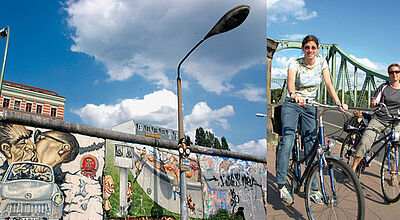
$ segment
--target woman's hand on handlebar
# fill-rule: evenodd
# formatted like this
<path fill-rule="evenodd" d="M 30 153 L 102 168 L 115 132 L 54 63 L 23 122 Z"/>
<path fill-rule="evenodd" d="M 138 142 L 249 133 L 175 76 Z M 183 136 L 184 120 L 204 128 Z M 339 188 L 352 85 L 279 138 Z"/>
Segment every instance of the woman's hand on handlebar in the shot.
<path fill-rule="evenodd" d="M 376 107 L 380 102 L 374 98 L 373 100 L 372 98 L 371 105 L 372 107 Z"/>
<path fill-rule="evenodd" d="M 301 106 L 304 106 L 306 104 L 306 100 L 305 98 L 300 96 L 297 96 L 293 99 L 292 99 L 295 103 Z"/>
<path fill-rule="evenodd" d="M 348 109 L 348 105 L 343 103 L 344 104 L 340 104 L 340 106 L 343 110 L 347 111 Z"/>

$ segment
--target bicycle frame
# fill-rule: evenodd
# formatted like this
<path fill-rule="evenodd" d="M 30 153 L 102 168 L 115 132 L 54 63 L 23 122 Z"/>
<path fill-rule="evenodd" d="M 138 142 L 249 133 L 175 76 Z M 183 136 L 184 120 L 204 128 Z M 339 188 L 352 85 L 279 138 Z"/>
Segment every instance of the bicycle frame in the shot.
<path fill-rule="evenodd" d="M 323 198 L 325 205 L 328 201 L 325 191 L 323 176 L 322 177 L 323 173 L 322 169 L 325 162 L 326 164 L 325 158 L 326 150 L 327 148 L 325 144 L 324 131 L 324 127 L 322 117 L 324 115 L 320 113 L 318 123 L 319 121 L 319 129 L 316 140 L 312 148 L 308 154 L 302 159 L 298 160 L 300 153 L 299 144 L 298 146 L 299 136 L 297 132 L 296 133 L 295 140 L 296 142 L 294 147 L 296 147 L 294 156 L 293 160 L 295 164 L 294 171 L 294 176 L 295 180 L 299 183 L 299 186 L 303 185 L 304 181 L 311 175 L 311 172 L 315 166 L 319 166 L 319 177 L 321 185 Z M 334 184 L 333 174 L 333 170 L 331 168 L 330 172 L 332 189 L 334 196 L 336 196 L 336 192 Z M 303 174 L 301 174 L 301 169 L 300 164 L 307 160 L 307 159 L 311 159 L 307 162 L 307 166 Z M 293 185 L 292 190 L 292 194 L 293 192 L 295 187 Z M 319 160 L 315 161 L 315 159 L 317 156 Z"/>
<path fill-rule="evenodd" d="M 380 142 L 385 139 L 387 139 L 375 153 L 368 159 L 366 163 L 366 167 L 370 167 L 369 166 L 372 161 L 380 152 L 389 142 L 392 142 L 392 137 L 388 138 L 390 135 L 391 137 L 394 132 L 394 129 L 392 128 L 391 132 L 388 133 L 378 140 L 374 142 L 372 146 L 379 143 Z M 368 154 L 368 153 L 367 152 L 365 157 L 367 160 Z"/>

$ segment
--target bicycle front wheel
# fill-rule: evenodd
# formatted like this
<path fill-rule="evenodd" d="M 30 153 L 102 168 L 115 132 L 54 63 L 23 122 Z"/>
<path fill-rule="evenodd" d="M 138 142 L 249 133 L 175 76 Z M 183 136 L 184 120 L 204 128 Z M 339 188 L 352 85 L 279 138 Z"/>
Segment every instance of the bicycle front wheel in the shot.
<path fill-rule="evenodd" d="M 399 161 L 400 163 L 399 156 L 399 149 L 397 148 L 390 148 L 392 149 L 390 153 L 388 155 L 388 150 L 386 150 L 382 163 L 381 168 L 381 186 L 384 197 L 385 200 L 390 203 L 394 203 L 398 201 L 400 198 L 400 183 L 399 185 L 400 178 L 399 171 L 398 167 L 400 166 Z M 390 157 L 390 162 L 388 161 L 388 157 Z"/>
<path fill-rule="evenodd" d="M 346 163 L 341 160 L 338 160 L 330 158 L 326 158 L 326 164 L 322 169 L 321 176 L 320 174 L 318 166 L 314 166 L 307 180 L 306 187 L 306 206 L 307 214 L 309 219 L 338 219 L 342 220 L 347 219 L 364 219 L 365 209 L 364 202 L 364 198 L 360 182 L 351 169 Z M 323 195 L 325 194 L 325 198 L 322 198 L 323 202 L 322 204 L 318 204 L 313 201 L 310 196 L 312 190 L 316 190 L 313 187 L 317 187 L 319 192 Z M 313 186 L 312 180 L 317 177 L 318 186 Z"/>

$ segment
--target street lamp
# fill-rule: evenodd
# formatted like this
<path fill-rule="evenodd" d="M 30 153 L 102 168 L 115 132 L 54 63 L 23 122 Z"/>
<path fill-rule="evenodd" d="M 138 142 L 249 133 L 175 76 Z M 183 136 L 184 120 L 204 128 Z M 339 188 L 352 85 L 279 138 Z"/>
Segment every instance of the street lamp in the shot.
<path fill-rule="evenodd" d="M 177 69 L 177 85 L 178 107 L 178 124 L 179 140 L 184 139 L 183 119 L 182 100 L 181 83 L 180 72 L 180 68 L 182 64 L 191 53 L 204 41 L 212 36 L 222 33 L 226 32 L 235 28 L 244 22 L 248 15 L 250 11 L 250 7 L 247 5 L 239 5 L 226 12 L 223 16 L 207 34 L 204 38 L 197 43 L 184 57 L 180 62 Z M 185 159 L 181 153 L 180 156 L 180 200 L 181 204 L 180 209 L 181 219 L 188 219 L 186 196 L 186 169 L 183 169 Z"/>
<path fill-rule="evenodd" d="M 6 27 L 0 30 L 0 38 L 5 39 L 3 38 L 7 37 L 5 49 L 3 61 L 1 72 L 0 79 L 0 100 L 1 98 L 2 86 L 3 82 L 5 66 L 7 57 L 8 50 L 9 38 L 10 34 L 10 30 L 9 26 Z"/>

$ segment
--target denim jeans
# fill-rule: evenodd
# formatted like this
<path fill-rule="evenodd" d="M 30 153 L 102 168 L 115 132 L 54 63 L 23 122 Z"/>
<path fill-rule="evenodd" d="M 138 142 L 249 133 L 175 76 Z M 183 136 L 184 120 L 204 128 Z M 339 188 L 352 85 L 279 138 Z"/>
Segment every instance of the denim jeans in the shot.
<path fill-rule="evenodd" d="M 282 107 L 281 117 L 282 125 L 282 137 L 281 141 L 280 146 L 277 153 L 276 172 L 276 178 L 278 184 L 286 184 L 286 177 L 288 172 L 289 162 L 292 150 L 294 143 L 295 133 L 298 126 L 298 121 L 301 114 L 301 122 L 300 120 L 301 129 L 300 133 L 305 152 L 306 155 L 312 148 L 317 136 L 317 123 L 318 125 L 317 116 L 317 111 L 316 107 L 306 106 L 300 106 L 289 99 L 286 99 Z M 313 178 L 312 188 L 314 191 L 318 189 L 318 178 Z"/>

